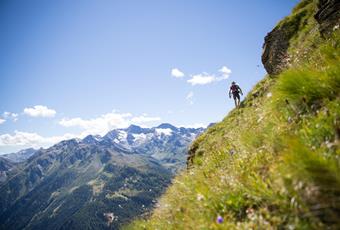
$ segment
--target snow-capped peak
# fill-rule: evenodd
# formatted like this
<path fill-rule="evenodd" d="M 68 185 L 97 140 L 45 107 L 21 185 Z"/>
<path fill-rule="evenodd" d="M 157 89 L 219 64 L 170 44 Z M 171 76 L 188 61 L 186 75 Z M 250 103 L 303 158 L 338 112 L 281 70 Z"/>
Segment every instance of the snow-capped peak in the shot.
<path fill-rule="evenodd" d="M 157 128 L 156 127 L 155 132 L 159 135 L 165 134 L 164 135 L 168 136 L 172 135 L 172 131 L 173 132 L 170 128 Z"/>

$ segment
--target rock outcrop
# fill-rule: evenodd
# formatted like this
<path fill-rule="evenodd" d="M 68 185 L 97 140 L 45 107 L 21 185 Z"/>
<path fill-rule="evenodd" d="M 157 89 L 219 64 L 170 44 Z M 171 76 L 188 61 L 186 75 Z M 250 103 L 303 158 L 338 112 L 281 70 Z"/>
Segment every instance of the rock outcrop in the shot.
<path fill-rule="evenodd" d="M 280 23 L 265 37 L 265 41 L 263 47 L 262 62 L 268 74 L 272 75 L 276 75 L 280 73 L 284 69 L 288 66 L 289 60 L 288 49 L 290 45 L 290 40 L 296 35 L 300 28 L 305 17 L 308 12 L 306 10 L 302 10 L 294 17 L 288 18 Z"/>
<path fill-rule="evenodd" d="M 323 36 L 327 36 L 329 33 L 338 28 L 339 28 L 340 22 L 340 1 L 338 0 L 319 0 L 318 6 L 318 10 L 314 17 L 319 24 L 319 28 L 320 32 Z"/>
<path fill-rule="evenodd" d="M 340 0 L 318 0 L 317 9 L 309 9 L 304 7 L 309 5 L 307 0 L 301 3 L 300 8 L 296 9 L 294 13 L 294 17 L 288 17 L 277 25 L 271 32 L 267 34 L 263 47 L 262 62 L 266 70 L 269 75 L 277 75 L 287 68 L 291 59 L 288 52 L 288 49 L 291 45 L 291 41 L 299 31 L 301 31 L 306 24 L 310 13 L 312 12 L 322 37 L 326 37 L 333 31 L 339 27 L 340 23 Z"/>
<path fill-rule="evenodd" d="M 268 74 L 273 75 L 279 74 L 287 65 L 288 59 L 287 50 L 289 46 L 289 41 L 292 35 L 293 34 L 286 33 L 285 27 L 283 26 L 281 27 L 277 27 L 272 31 L 265 37 L 265 42 L 263 46 L 262 62 Z"/>

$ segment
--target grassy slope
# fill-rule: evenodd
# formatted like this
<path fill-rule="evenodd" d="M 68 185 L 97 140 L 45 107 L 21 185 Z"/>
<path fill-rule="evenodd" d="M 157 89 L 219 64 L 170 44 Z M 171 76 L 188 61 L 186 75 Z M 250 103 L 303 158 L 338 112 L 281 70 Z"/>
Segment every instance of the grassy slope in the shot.
<path fill-rule="evenodd" d="M 191 149 L 196 153 L 191 169 L 177 176 L 149 220 L 139 220 L 126 228 L 131 229 L 265 229 L 278 228 L 319 229 L 328 226 L 335 229 L 340 227 L 340 164 L 339 156 L 340 112 L 340 32 L 334 32 L 334 37 L 324 40 L 319 36 L 313 16 L 316 4 L 304 1 L 294 9 L 291 15 L 277 25 L 294 20 L 304 11 L 304 20 L 298 20 L 301 24 L 292 28 L 299 31 L 290 42 L 291 67 L 277 77 L 266 77 L 254 87 L 243 102 L 240 109 L 231 111 L 225 119 L 212 127 L 195 141 Z M 215 222 L 219 215 L 224 219 L 222 223 Z"/>

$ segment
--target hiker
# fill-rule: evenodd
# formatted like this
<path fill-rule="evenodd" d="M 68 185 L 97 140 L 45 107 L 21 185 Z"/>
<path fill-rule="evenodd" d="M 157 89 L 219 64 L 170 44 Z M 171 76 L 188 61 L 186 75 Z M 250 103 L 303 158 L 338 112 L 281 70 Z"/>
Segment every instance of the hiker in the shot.
<path fill-rule="evenodd" d="M 233 81 L 230 87 L 229 94 L 229 98 L 231 98 L 231 93 L 233 96 L 233 98 L 235 103 L 235 107 L 238 108 L 240 105 L 240 94 L 243 95 L 243 93 L 240 87 Z"/>

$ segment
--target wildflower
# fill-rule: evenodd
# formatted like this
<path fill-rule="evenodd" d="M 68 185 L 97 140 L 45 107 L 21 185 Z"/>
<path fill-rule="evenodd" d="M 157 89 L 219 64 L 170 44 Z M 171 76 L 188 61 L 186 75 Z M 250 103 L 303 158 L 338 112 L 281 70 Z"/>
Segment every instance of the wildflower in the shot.
<path fill-rule="evenodd" d="M 254 209 L 250 208 L 249 207 L 246 211 L 247 217 L 251 220 L 255 220 L 255 218 L 256 218 Z"/>
<path fill-rule="evenodd" d="M 250 208 L 249 207 L 246 211 L 247 215 L 251 215 L 254 214 L 254 209 Z"/>
<path fill-rule="evenodd" d="M 223 223 L 223 217 L 219 215 L 218 215 L 216 219 L 216 222 L 219 224 Z"/>
<path fill-rule="evenodd" d="M 197 199 L 198 201 L 202 201 L 204 198 L 205 197 L 201 194 L 197 194 Z"/>
<path fill-rule="evenodd" d="M 292 121 L 292 119 L 289 115 L 288 119 L 288 123 L 291 123 Z"/>

